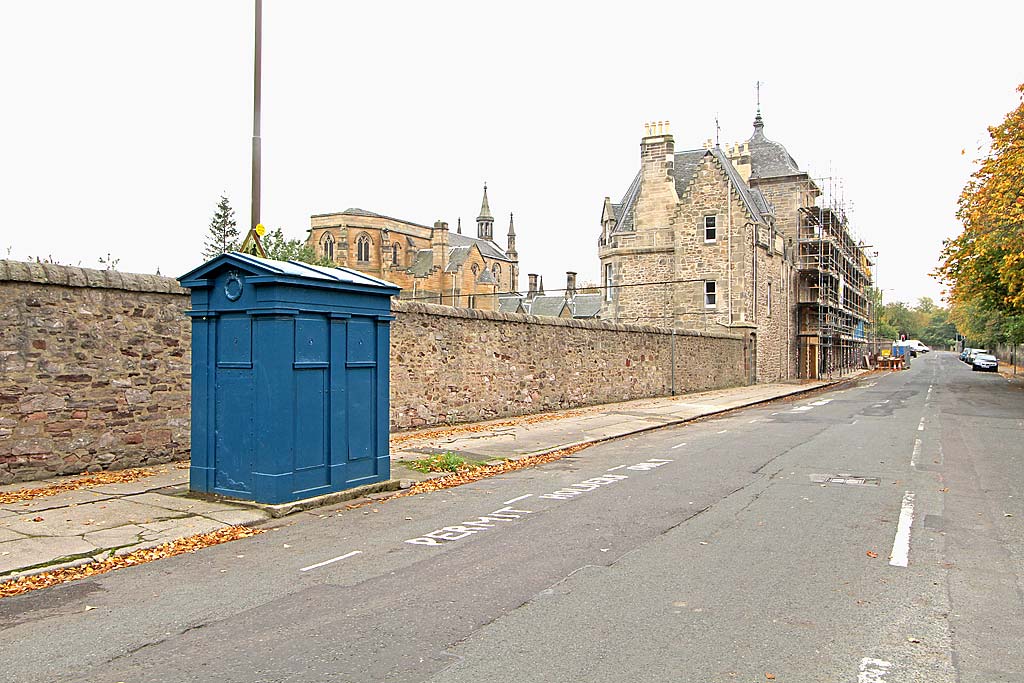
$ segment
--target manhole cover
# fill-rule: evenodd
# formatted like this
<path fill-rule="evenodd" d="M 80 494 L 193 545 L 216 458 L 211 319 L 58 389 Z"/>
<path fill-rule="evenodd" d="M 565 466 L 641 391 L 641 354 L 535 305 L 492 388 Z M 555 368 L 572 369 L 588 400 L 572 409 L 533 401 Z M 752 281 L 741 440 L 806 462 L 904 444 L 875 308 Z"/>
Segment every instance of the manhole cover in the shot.
<path fill-rule="evenodd" d="M 822 484 L 850 485 L 855 486 L 878 486 L 880 483 L 880 477 L 869 477 L 844 474 L 827 475 L 821 474 L 815 474 L 810 476 L 812 482 Z"/>

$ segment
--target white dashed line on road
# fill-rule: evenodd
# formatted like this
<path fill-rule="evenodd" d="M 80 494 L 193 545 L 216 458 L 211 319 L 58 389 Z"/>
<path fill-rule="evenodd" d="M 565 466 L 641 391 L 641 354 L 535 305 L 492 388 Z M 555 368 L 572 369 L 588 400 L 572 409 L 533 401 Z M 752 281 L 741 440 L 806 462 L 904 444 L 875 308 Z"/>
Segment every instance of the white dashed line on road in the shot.
<path fill-rule="evenodd" d="M 925 427 L 925 419 L 926 418 L 922 417 L 919 423 L 918 427 L 918 431 L 924 431 Z"/>
<path fill-rule="evenodd" d="M 915 439 L 910 463 L 912 467 L 916 467 L 918 459 L 921 453 L 922 443 L 921 439 Z"/>
<path fill-rule="evenodd" d="M 671 449 L 676 449 L 688 445 L 684 442 L 671 447 Z"/>
<path fill-rule="evenodd" d="M 872 658 L 863 658 L 860 664 L 858 674 L 857 683 L 885 683 L 885 676 L 893 665 L 889 662 L 880 659 Z"/>
<path fill-rule="evenodd" d="M 620 465 L 608 469 L 605 471 L 615 471 L 627 467 L 627 465 Z"/>
<path fill-rule="evenodd" d="M 814 402 L 812 402 L 811 405 L 816 406 L 822 406 L 826 405 L 832 401 L 834 399 L 824 399 Z"/>
<path fill-rule="evenodd" d="M 903 499 L 889 564 L 893 566 L 908 567 L 911 528 L 914 516 L 914 503 L 915 493 L 907 491 L 904 495 Z"/>
<path fill-rule="evenodd" d="M 363 553 L 361 551 L 356 550 L 341 556 L 336 557 L 319 563 L 302 568 L 298 571 L 305 572 L 354 556 Z"/>
<path fill-rule="evenodd" d="M 532 494 L 527 494 L 520 496 L 504 502 L 505 506 L 510 504 L 518 501 L 523 500 L 532 496 Z"/>

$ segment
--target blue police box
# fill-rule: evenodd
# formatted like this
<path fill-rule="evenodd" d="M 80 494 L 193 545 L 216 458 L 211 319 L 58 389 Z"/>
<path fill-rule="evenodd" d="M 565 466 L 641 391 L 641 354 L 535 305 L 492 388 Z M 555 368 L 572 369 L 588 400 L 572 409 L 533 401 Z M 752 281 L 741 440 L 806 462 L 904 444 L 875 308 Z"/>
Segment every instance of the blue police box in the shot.
<path fill-rule="evenodd" d="M 182 286 L 191 289 L 192 351 L 191 490 L 266 503 L 284 503 L 387 480 L 390 475 L 389 448 L 389 348 L 390 298 L 401 290 L 395 285 L 349 269 L 319 267 L 295 261 L 276 261 L 230 251 L 178 278 Z"/>

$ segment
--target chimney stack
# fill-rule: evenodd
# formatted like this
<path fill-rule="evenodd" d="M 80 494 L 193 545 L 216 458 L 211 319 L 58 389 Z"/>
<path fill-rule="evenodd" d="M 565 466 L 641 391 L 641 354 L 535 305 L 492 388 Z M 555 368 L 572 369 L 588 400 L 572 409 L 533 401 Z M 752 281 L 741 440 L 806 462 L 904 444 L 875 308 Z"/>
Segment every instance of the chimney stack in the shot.
<path fill-rule="evenodd" d="M 528 274 L 528 285 L 527 300 L 533 300 L 537 294 L 537 281 L 538 277 L 537 274 Z"/>
<path fill-rule="evenodd" d="M 576 280 L 577 272 L 567 271 L 566 276 L 566 285 L 565 298 L 568 300 L 572 300 L 576 293 Z"/>
<path fill-rule="evenodd" d="M 431 247 L 433 254 L 433 266 L 437 267 L 443 270 L 447 267 L 448 249 L 448 236 L 449 232 L 448 223 L 438 220 L 434 224 L 431 234 Z"/>

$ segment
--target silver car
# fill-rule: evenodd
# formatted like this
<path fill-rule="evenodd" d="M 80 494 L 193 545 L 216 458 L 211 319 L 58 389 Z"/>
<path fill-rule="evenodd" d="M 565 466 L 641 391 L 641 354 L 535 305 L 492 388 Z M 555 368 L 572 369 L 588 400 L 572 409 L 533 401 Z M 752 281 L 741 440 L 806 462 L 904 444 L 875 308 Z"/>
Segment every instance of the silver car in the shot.
<path fill-rule="evenodd" d="M 987 353 L 977 353 L 973 355 L 972 368 L 973 371 L 986 371 L 997 372 L 998 368 L 998 362 L 995 356 Z"/>

